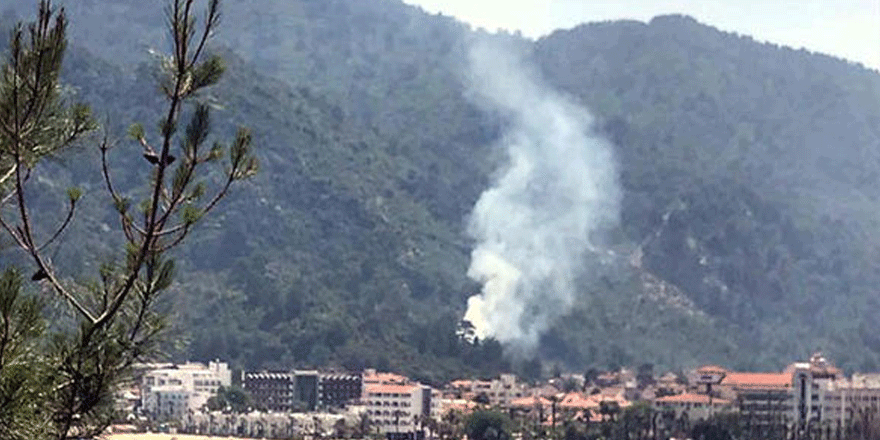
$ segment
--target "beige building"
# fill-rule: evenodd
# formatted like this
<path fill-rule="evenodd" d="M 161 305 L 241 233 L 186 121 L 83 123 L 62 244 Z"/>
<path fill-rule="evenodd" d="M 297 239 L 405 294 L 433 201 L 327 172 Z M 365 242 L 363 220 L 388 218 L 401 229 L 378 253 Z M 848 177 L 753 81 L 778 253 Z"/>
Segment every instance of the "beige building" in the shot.
<path fill-rule="evenodd" d="M 512 374 L 501 374 L 498 379 L 488 380 L 458 380 L 451 383 L 449 387 L 449 391 L 457 393 L 463 398 L 472 400 L 478 396 L 482 395 L 486 396 L 490 405 L 495 406 L 507 407 L 514 400 L 530 396 L 529 387 L 525 384 L 518 382 L 516 376 Z"/>

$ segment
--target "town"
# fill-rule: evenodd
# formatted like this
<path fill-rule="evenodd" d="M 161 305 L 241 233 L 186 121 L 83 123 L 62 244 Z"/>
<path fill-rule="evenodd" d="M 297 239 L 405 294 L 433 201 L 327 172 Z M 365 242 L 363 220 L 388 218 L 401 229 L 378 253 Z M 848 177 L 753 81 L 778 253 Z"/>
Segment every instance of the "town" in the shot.
<path fill-rule="evenodd" d="M 719 426 L 748 438 L 821 439 L 877 438 L 880 433 L 880 373 L 853 373 L 848 377 L 819 353 L 805 362 L 795 362 L 778 372 L 741 372 L 710 364 L 684 373 L 667 372 L 656 376 L 650 364 L 604 372 L 591 370 L 584 374 L 563 374 L 539 383 L 526 383 L 509 373 L 490 379 L 459 379 L 436 388 L 395 373 L 369 369 L 356 373 L 309 370 L 249 371 L 234 375 L 225 362 L 140 365 L 138 380 L 118 393 L 118 407 L 127 416 L 125 421 L 110 428 L 116 432 L 159 431 L 177 433 L 264 438 L 384 438 L 392 440 L 471 438 L 564 438 L 568 440 L 595 438 L 724 438 L 711 433 Z M 490 427 L 495 416 L 509 432 L 474 435 L 472 417 L 489 417 L 482 424 Z"/>

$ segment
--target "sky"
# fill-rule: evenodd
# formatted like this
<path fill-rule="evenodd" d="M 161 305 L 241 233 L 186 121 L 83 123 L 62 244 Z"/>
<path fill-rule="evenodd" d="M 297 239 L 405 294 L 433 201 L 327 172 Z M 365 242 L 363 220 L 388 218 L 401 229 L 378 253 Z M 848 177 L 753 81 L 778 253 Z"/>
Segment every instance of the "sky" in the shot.
<path fill-rule="evenodd" d="M 751 36 L 756 39 L 832 55 L 860 63 L 875 69 L 880 69 L 880 0 L 403 0 L 407 3 L 420 6 L 428 12 L 454 16 L 474 26 L 493 31 L 497 29 L 518 30 L 528 37 L 537 38 L 558 29 L 570 28 L 584 22 L 623 19 L 647 21 L 656 15 L 678 13 L 689 15 L 701 22 L 723 30 Z"/>

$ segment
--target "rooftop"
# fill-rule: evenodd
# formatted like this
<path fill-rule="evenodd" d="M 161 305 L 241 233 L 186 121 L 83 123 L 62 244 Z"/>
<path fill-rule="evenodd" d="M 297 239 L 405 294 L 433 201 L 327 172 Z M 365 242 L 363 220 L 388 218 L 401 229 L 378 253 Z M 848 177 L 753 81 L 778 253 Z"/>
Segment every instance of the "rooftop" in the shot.
<path fill-rule="evenodd" d="M 720 384 L 731 386 L 740 389 L 760 389 L 764 390 L 773 389 L 787 389 L 792 387 L 793 377 L 791 373 L 756 373 L 734 372 L 728 372 L 722 380 Z"/>
<path fill-rule="evenodd" d="M 413 393 L 419 388 L 415 385 L 381 384 L 369 384 L 365 386 L 364 392 L 368 394 L 371 393 L 394 394 L 408 394 Z"/>
<path fill-rule="evenodd" d="M 655 399 L 655 402 L 694 403 L 701 403 L 706 404 L 710 403 L 710 396 L 705 394 L 686 393 L 677 395 L 667 396 Z M 729 400 L 712 397 L 711 400 L 711 404 L 724 405 L 730 404 Z"/>
<path fill-rule="evenodd" d="M 514 399 L 510 402 L 509 406 L 514 407 L 519 407 L 521 408 L 526 407 L 547 406 L 551 406 L 551 401 L 545 398 L 538 396 L 528 396 L 530 397 L 525 397 Z"/>

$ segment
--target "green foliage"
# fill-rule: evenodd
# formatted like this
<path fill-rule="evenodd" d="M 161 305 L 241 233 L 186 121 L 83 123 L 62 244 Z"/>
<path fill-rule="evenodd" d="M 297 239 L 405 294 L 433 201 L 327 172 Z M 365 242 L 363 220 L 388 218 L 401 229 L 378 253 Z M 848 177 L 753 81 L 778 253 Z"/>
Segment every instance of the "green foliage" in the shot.
<path fill-rule="evenodd" d="M 40 303 L 24 295 L 19 274 L 7 269 L 0 282 L 0 438 L 57 439 L 95 436 L 117 417 L 113 393 L 131 377 L 133 363 L 156 358 L 168 322 L 160 304 L 174 277 L 176 267 L 166 254 L 185 239 L 194 223 L 216 207 L 234 182 L 254 175 L 257 163 L 250 153 L 250 137 L 238 136 L 224 172 L 205 180 L 216 183 L 210 198 L 202 201 L 207 185 L 201 180 L 203 164 L 217 159 L 217 148 L 204 155 L 199 150 L 209 133 L 208 108 L 198 105 L 182 142 L 174 133 L 178 118 L 199 90 L 216 82 L 223 68 L 214 57 L 201 65 L 202 51 L 216 23 L 218 1 L 211 0 L 198 39 L 195 21 L 191 19 L 193 0 L 174 0 L 170 6 L 174 53 L 165 72 L 167 109 L 161 120 L 158 147 L 150 146 L 144 129 L 134 125 L 130 132 L 144 150 L 139 166 L 152 168 L 145 180 L 146 191 L 136 192 L 143 217 L 135 218 L 129 211 L 130 200 L 115 185 L 108 157 L 110 143 L 106 138 L 100 145 L 102 178 L 119 216 L 122 264 L 111 261 L 100 264 L 97 281 L 65 278 L 47 252 L 69 228 L 84 191 L 72 186 L 56 200 L 67 205 L 67 212 L 59 227 L 42 224 L 55 210 L 35 202 L 33 176 L 46 171 L 46 157 L 58 155 L 95 127 L 87 106 L 66 103 L 58 82 L 65 45 L 66 15 L 41 0 L 36 22 L 29 27 L 26 39 L 20 25 L 12 32 L 7 59 L 0 79 L 0 183 L 5 191 L 0 194 L 0 227 L 19 252 L 15 261 L 28 261 L 37 267 L 30 279 L 58 297 L 54 302 Z M 172 177 L 173 145 L 179 144 L 181 159 Z M 43 315 L 57 315 L 50 329 L 43 322 Z M 89 261 L 100 261 L 104 255 L 88 255 Z M 105 230 L 96 234 L 99 241 L 106 241 Z"/>
<path fill-rule="evenodd" d="M 644 267 L 680 288 L 731 337 L 726 343 L 733 352 L 760 352 L 758 358 L 745 362 L 747 368 L 778 368 L 788 360 L 821 347 L 838 360 L 848 359 L 859 343 L 841 312 L 864 303 L 873 251 L 863 243 L 876 223 L 875 196 L 857 200 L 843 196 L 853 191 L 876 193 L 876 188 L 865 187 L 853 176 L 872 172 L 873 166 L 856 165 L 866 145 L 879 143 L 868 122 L 856 124 L 861 128 L 841 130 L 854 121 L 877 120 L 878 75 L 838 60 L 757 43 L 748 38 L 722 33 L 680 16 L 657 17 L 648 24 L 614 23 L 587 25 L 540 41 L 535 58 L 553 85 L 568 92 L 597 111 L 601 126 L 618 147 L 622 182 L 625 188 L 623 227 L 630 239 L 641 246 Z M 720 362 L 738 362 L 720 351 L 711 357 Z M 877 321 L 869 308 L 862 308 L 861 320 Z M 817 314 L 821 316 L 822 331 L 812 324 Z M 605 49 L 613 44 L 617 49 L 613 54 Z M 854 92 L 863 89 L 872 99 Z"/>
<path fill-rule="evenodd" d="M 46 325 L 41 315 L 44 306 L 34 297 L 23 293 L 21 275 L 11 269 L 7 269 L 0 277 L 0 437 L 11 440 L 41 438 L 45 433 L 45 416 L 40 414 L 40 407 L 33 404 L 42 400 L 40 396 L 45 393 L 49 393 L 55 383 L 49 375 L 40 353 L 43 349 L 39 342 L 46 329 Z"/>
<path fill-rule="evenodd" d="M 836 59 L 755 42 L 705 26 L 685 17 L 661 17 L 649 23 L 608 22 L 557 32 L 535 43 L 520 41 L 548 83 L 594 111 L 595 127 L 613 142 L 625 196 L 611 267 L 588 267 L 572 312 L 547 332 L 535 359 L 505 361 L 496 343 L 462 341 L 456 331 L 467 297 L 479 288 L 465 278 L 470 248 L 464 220 L 502 158 L 493 145 L 502 129 L 500 119 L 468 103 L 462 81 L 470 31 L 447 17 L 427 15 L 398 1 L 265 1 L 228 3 L 225 12 L 237 22 L 220 35 L 225 49 L 207 48 L 223 56 L 228 72 L 211 88 L 191 95 L 212 111 L 205 119 L 196 106 L 187 108 L 174 143 L 171 177 L 184 175 L 188 148 L 199 143 L 199 158 L 240 164 L 239 177 L 258 165 L 239 157 L 238 139 L 260 143 L 262 171 L 215 220 L 206 220 L 188 203 L 209 200 L 210 181 L 177 190 L 186 201 L 174 218 L 185 225 L 197 220 L 207 224 L 183 249 L 184 285 L 173 290 L 177 325 L 190 343 L 180 356 L 194 359 L 228 358 L 245 368 L 326 363 L 356 368 L 385 367 L 435 381 L 468 374 L 490 375 L 512 369 L 538 379 L 544 365 L 560 364 L 573 370 L 650 362 L 661 368 L 715 362 L 739 368 L 775 369 L 820 347 L 847 369 L 880 367 L 880 341 L 871 331 L 880 320 L 873 286 L 880 280 L 873 237 L 877 223 L 876 152 L 880 115 L 878 74 Z M 132 0 L 118 0 L 112 8 L 93 8 L 85 1 L 68 6 L 76 21 L 95 25 L 71 30 L 85 49 L 73 47 L 67 78 L 104 113 L 120 116 L 118 134 L 130 120 L 161 120 L 152 91 L 142 84 L 174 71 L 176 63 L 160 56 L 156 67 L 139 56 L 140 41 L 157 41 L 166 17 Z M 71 233 L 57 260 L 74 266 L 88 249 L 106 249 L 108 244 Z M 108 160 L 122 186 L 146 174 L 140 156 Z M 145 143 L 174 132 L 178 120 L 133 127 L 134 142 Z M 127 185 L 113 204 L 132 222 L 143 195 Z M 221 69 L 209 56 L 186 72 L 195 89 Z M 236 137 L 234 143 L 188 135 L 189 128 L 203 123 Z M 88 190 L 100 184 L 74 174 L 63 184 Z M 100 226 L 107 214 L 95 207 L 79 214 Z M 132 17 L 137 12 L 138 24 L 109 14 Z M 239 124 L 252 128 L 237 135 Z"/>
<path fill-rule="evenodd" d="M 728 428 L 718 423 L 706 422 L 698 423 L 694 426 L 691 434 L 692 438 L 708 440 L 732 440 L 733 438 Z"/>
<path fill-rule="evenodd" d="M 230 411 L 236 413 L 244 413 L 250 411 L 251 399 L 247 392 L 239 387 L 235 386 L 229 387 L 222 387 L 218 388 L 216 395 L 209 398 L 206 404 L 207 408 L 212 411 Z"/>
<path fill-rule="evenodd" d="M 7 61 L 0 72 L 0 177 L 0 185 L 6 184 L 10 179 L 15 164 L 19 163 L 26 168 L 31 168 L 43 157 L 56 154 L 78 136 L 96 127 L 87 107 L 79 104 L 67 105 L 61 95 L 58 79 L 66 46 L 65 38 L 67 19 L 63 11 L 53 15 L 50 2 L 40 2 L 39 20 L 28 27 L 26 32 L 22 24 L 15 27 L 10 38 Z"/>
<path fill-rule="evenodd" d="M 222 58 L 216 55 L 212 55 L 206 60 L 197 66 L 192 73 L 193 88 L 197 90 L 208 86 L 215 85 L 220 79 L 225 70 L 225 65 Z"/>
<path fill-rule="evenodd" d="M 469 439 L 480 440 L 506 440 L 511 439 L 510 432 L 512 422 L 505 414 L 493 411 L 478 410 L 468 415 L 464 422 L 464 431 Z"/>

